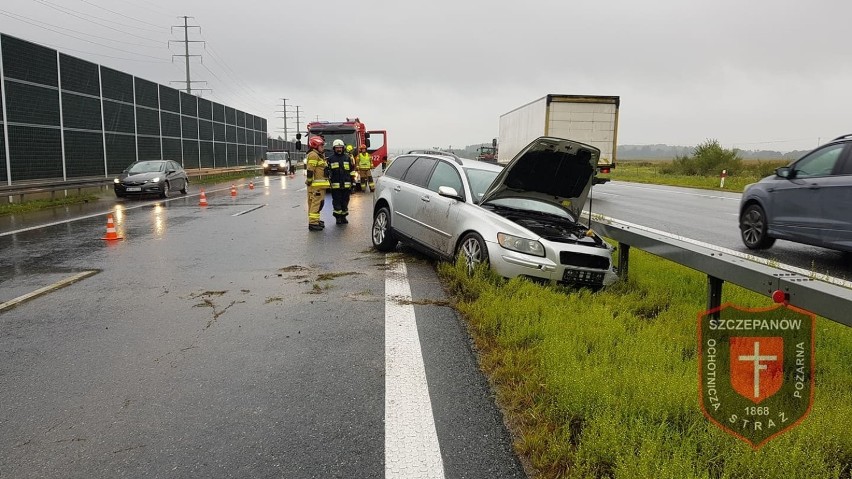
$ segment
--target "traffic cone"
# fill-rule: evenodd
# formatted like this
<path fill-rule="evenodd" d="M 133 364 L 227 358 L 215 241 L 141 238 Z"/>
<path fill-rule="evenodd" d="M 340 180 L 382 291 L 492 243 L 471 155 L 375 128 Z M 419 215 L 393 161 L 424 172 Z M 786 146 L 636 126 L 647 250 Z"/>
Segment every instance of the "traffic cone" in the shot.
<path fill-rule="evenodd" d="M 206 195 L 203 189 L 201 190 L 199 206 L 204 207 L 208 206 L 208 203 Z"/>
<path fill-rule="evenodd" d="M 253 181 L 250 181 L 249 185 L 249 189 L 252 190 L 254 189 L 254 185 Z"/>
<path fill-rule="evenodd" d="M 232 184 L 230 192 L 230 195 L 233 197 L 237 196 L 237 190 L 234 184 Z"/>
<path fill-rule="evenodd" d="M 123 237 L 119 237 L 116 231 L 112 214 L 108 214 L 107 223 L 107 231 L 105 236 L 100 239 L 110 241 L 123 239 Z"/>

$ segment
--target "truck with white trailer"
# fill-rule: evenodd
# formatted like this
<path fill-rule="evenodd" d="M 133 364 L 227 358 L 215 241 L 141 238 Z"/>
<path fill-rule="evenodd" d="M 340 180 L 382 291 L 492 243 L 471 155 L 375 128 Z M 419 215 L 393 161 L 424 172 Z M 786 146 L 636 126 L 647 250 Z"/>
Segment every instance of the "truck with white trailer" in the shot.
<path fill-rule="evenodd" d="M 527 145 L 537 137 L 548 136 L 568 139 L 597 147 L 601 152 L 598 164 L 598 173 L 609 174 L 616 164 L 617 132 L 620 96 L 604 96 L 549 94 L 500 116 L 498 140 L 498 163 L 507 164 Z M 605 183 L 609 178 L 597 177 L 594 183 Z"/>

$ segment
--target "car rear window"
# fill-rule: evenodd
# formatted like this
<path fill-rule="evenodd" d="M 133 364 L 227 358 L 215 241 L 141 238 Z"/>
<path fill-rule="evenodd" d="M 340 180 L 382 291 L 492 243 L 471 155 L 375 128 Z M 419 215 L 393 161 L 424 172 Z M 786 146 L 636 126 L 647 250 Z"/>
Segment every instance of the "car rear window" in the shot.
<path fill-rule="evenodd" d="M 412 156 L 400 156 L 391 161 L 386 170 L 384 176 L 397 179 L 401 179 L 416 158 Z"/>

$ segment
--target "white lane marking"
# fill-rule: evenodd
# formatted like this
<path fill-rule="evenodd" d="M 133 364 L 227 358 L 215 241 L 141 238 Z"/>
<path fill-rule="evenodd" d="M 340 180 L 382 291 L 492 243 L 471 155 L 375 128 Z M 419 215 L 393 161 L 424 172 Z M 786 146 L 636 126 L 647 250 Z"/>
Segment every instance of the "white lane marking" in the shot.
<path fill-rule="evenodd" d="M 105 211 L 58 221 L 38 225 L 7 232 L 0 233 L 0 237 L 3 237 L 48 227 L 70 223 L 83 220 L 103 216 L 114 212 L 113 208 Z M 200 196 L 200 192 L 195 194 L 183 195 L 182 196 L 168 199 L 162 199 L 155 202 L 145 203 L 133 206 L 126 206 L 121 209 L 125 211 L 151 206 L 159 202 L 168 202 L 198 196 Z M 227 187 L 216 190 L 210 190 L 210 192 L 225 191 L 231 188 Z"/>
<path fill-rule="evenodd" d="M 0 303 L 0 312 L 18 305 L 24 302 L 69 285 L 98 273 L 98 270 L 89 270 L 74 275 L 44 287 L 2 303 Z"/>
<path fill-rule="evenodd" d="M 444 479 L 443 464 L 432 411 L 421 348 L 417 328 L 405 262 L 388 258 L 385 288 L 386 293 L 385 308 L 385 479 L 429 478 Z"/>
<path fill-rule="evenodd" d="M 734 197 L 713 195 L 696 193 L 691 193 L 684 191 L 669 189 L 648 187 L 622 183 L 618 183 L 613 186 L 648 190 L 681 195 L 692 196 L 715 199 L 731 200 L 740 201 L 740 196 Z M 597 195 L 600 192 L 596 192 Z"/>
<path fill-rule="evenodd" d="M 264 204 L 263 205 L 259 205 L 247 210 L 246 210 L 233 214 L 232 217 L 240 216 L 251 212 L 261 208 L 268 205 Z"/>

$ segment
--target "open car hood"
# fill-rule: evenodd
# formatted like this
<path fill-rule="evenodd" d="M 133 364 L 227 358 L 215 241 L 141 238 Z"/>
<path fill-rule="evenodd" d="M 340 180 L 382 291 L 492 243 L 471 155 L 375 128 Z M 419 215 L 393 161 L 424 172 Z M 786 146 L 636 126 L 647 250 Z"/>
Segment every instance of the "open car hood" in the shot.
<path fill-rule="evenodd" d="M 532 142 L 510 161 L 488 188 L 481 199 L 480 204 L 503 198 L 518 198 L 533 199 L 554 204 L 571 212 L 576 220 L 579 217 L 592 185 L 600 152 L 599 148 L 565 139 L 550 137 L 540 137 Z"/>

